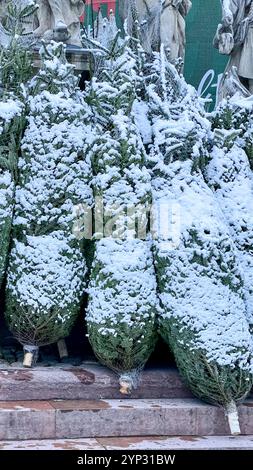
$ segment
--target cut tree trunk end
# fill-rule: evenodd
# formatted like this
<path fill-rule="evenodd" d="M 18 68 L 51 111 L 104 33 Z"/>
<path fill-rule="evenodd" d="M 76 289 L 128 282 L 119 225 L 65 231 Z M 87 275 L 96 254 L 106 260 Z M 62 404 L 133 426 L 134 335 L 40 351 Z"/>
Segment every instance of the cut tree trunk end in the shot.
<path fill-rule="evenodd" d="M 231 434 L 232 435 L 240 435 L 241 433 L 240 425 L 239 420 L 238 412 L 236 404 L 234 401 L 231 401 L 231 402 L 227 404 L 225 408 L 226 410 L 226 414 L 228 418 L 228 422 Z"/>
<path fill-rule="evenodd" d="M 66 357 L 68 357 L 68 351 L 65 339 L 62 339 L 57 342 L 57 345 L 60 359 L 62 359 Z"/>
<path fill-rule="evenodd" d="M 125 381 L 121 381 L 120 379 L 120 393 L 124 395 L 130 395 L 132 391 L 132 387 L 131 383 Z"/>
<path fill-rule="evenodd" d="M 130 373 L 125 373 L 120 376 L 119 381 L 120 389 L 120 393 L 123 395 L 131 395 L 133 388 L 136 388 L 137 384 L 137 376 L 135 372 L 128 372 Z"/>
<path fill-rule="evenodd" d="M 25 345 L 24 348 L 24 355 L 23 366 L 26 368 L 30 368 L 36 365 L 38 358 L 38 354 L 39 348 L 35 346 Z"/>

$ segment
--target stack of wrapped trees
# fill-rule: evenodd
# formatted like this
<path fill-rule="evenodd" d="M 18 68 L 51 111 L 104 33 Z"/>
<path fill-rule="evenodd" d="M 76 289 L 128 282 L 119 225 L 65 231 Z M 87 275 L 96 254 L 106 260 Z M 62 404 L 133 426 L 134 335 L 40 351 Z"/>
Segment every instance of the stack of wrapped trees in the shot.
<path fill-rule="evenodd" d="M 88 287 L 87 323 L 89 340 L 98 359 L 118 374 L 121 392 L 128 395 L 136 385 L 139 371 L 143 368 L 155 346 L 157 325 L 161 334 L 173 352 L 181 374 L 195 395 L 209 402 L 225 408 L 232 434 L 240 433 L 236 404 L 246 397 L 252 386 L 253 265 L 252 256 L 252 158 L 253 138 L 252 109 L 235 103 L 223 104 L 217 112 L 211 125 L 206 116 L 201 101 L 194 90 L 187 85 L 167 59 L 163 51 L 145 56 L 137 40 L 128 37 L 122 43 L 117 36 L 110 50 L 100 47 L 105 57 L 99 60 L 99 67 L 84 95 L 78 90 L 72 67 L 66 61 L 63 44 L 53 43 L 42 49 L 42 68 L 30 83 L 29 94 L 25 95 L 27 123 L 22 142 L 17 175 L 13 169 L 20 150 L 16 140 L 9 139 L 10 133 L 20 136 L 23 126 L 24 105 L 18 95 L 6 95 L 0 107 L 0 235 L 0 282 L 3 277 L 8 250 L 14 202 L 14 176 L 17 180 L 13 226 L 13 239 L 9 261 L 7 284 L 6 318 L 10 329 L 25 348 L 25 365 L 30 366 L 36 359 L 39 346 L 55 342 L 68 335 L 79 311 L 85 287 L 86 267 L 80 235 L 74 230 L 76 210 L 80 203 L 88 210 L 94 205 L 94 232 L 95 250 Z M 86 225 L 83 232 L 90 233 Z"/>

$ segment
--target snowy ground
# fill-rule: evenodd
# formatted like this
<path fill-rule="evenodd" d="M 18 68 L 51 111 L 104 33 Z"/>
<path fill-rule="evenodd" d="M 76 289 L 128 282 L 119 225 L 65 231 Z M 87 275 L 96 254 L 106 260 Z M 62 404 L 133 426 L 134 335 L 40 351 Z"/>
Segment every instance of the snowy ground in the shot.
<path fill-rule="evenodd" d="M 234 437 L 230 436 L 182 436 L 180 437 L 138 437 L 83 439 L 57 440 L 39 440 L 17 441 L 0 441 L 0 450 L 151 450 L 213 450 L 253 450 L 253 436 L 238 436 Z"/>

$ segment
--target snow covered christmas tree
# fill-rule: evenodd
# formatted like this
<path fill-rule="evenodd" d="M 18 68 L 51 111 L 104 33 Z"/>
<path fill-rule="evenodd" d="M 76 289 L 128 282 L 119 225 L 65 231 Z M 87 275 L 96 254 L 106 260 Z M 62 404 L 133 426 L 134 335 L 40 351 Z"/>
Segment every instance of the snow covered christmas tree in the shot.
<path fill-rule="evenodd" d="M 195 395 L 209 402 L 224 406 L 227 413 L 232 434 L 240 432 L 235 403 L 245 398 L 252 387 L 252 344 L 243 299 L 242 282 L 236 261 L 235 252 L 224 218 L 212 192 L 205 182 L 200 170 L 204 165 L 207 155 L 206 151 L 210 129 L 195 91 L 181 79 L 174 68 L 167 61 L 163 49 L 160 55 L 155 55 L 147 75 L 150 114 L 153 124 L 154 143 L 151 149 L 150 158 L 153 166 L 152 191 L 155 206 L 159 208 L 163 206 L 170 212 L 176 204 L 179 220 L 177 236 L 172 237 L 173 231 L 168 234 L 158 225 L 157 239 L 153 242 L 161 305 L 161 314 L 159 320 L 161 334 L 174 353 L 180 372 Z"/>
<path fill-rule="evenodd" d="M 205 171 L 207 181 L 213 189 L 228 224 L 232 240 L 234 241 L 238 260 L 240 264 L 247 315 L 251 330 L 253 334 L 253 257 L 252 253 L 253 239 L 253 195 L 252 172 L 250 165 L 252 165 L 252 115 L 252 99 L 239 98 L 235 96 L 230 100 L 222 102 L 220 106 L 214 114 L 213 123 L 213 135 L 214 145 L 211 154 L 211 160 Z"/>
<path fill-rule="evenodd" d="M 129 45 L 129 38 L 118 51 L 114 50 L 114 56 L 105 61 L 104 68 L 99 80 L 94 78 L 88 91 L 90 103 L 96 117 L 98 135 L 92 152 L 94 196 L 103 208 L 103 222 L 100 230 L 96 229 L 95 238 L 102 238 L 97 241 L 88 292 L 89 296 L 87 319 L 89 338 L 94 351 L 99 360 L 120 375 L 120 389 L 123 394 L 128 394 L 136 384 L 137 374 L 145 364 L 154 348 L 156 340 L 155 319 L 157 305 L 155 276 L 150 245 L 147 233 L 147 213 L 149 209 L 151 193 L 150 177 L 146 167 L 146 156 L 140 133 L 136 125 L 133 110 L 136 100 L 136 89 L 140 78 L 137 73 L 137 58 Z"/>
<path fill-rule="evenodd" d="M 12 221 L 14 201 L 14 190 L 15 186 L 14 181 L 14 173 L 16 168 L 17 152 L 17 145 L 15 137 L 19 135 L 19 124 L 23 109 L 22 103 L 13 97 L 5 100 L 0 103 L 0 286 L 1 286 L 5 270 L 10 241 L 10 236 Z"/>
<path fill-rule="evenodd" d="M 19 7 L 11 4 L 8 6 L 7 13 L 11 18 L 8 31 L 4 32 L 6 40 L 0 46 L 0 153 L 0 287 L 5 273 L 8 250 L 9 250 L 11 229 L 14 205 L 14 197 L 15 185 L 17 174 L 17 163 L 20 150 L 20 143 L 25 125 L 25 102 L 27 81 L 31 78 L 31 59 L 30 54 L 26 47 L 22 45 L 22 31 L 21 22 L 24 17 L 34 11 L 34 5 L 30 5 L 26 7 Z"/>
<path fill-rule="evenodd" d="M 89 206 L 92 202 L 91 190 L 89 186 L 90 168 L 88 153 L 92 132 L 89 123 L 89 112 L 77 87 L 77 80 L 74 75 L 72 66 L 66 62 L 64 44 L 53 43 L 43 47 L 41 54 L 42 68 L 32 81 L 29 102 L 28 124 L 22 142 L 22 155 L 19 162 L 19 181 L 16 193 L 16 205 L 14 223 L 14 238 L 8 270 L 6 320 L 15 337 L 22 343 L 27 354 L 25 361 L 26 365 L 31 365 L 31 361 L 35 359 L 39 346 L 55 342 L 69 334 L 71 328 L 78 314 L 85 285 L 86 267 L 79 240 L 72 234 L 75 215 L 75 206 L 81 203 Z"/>

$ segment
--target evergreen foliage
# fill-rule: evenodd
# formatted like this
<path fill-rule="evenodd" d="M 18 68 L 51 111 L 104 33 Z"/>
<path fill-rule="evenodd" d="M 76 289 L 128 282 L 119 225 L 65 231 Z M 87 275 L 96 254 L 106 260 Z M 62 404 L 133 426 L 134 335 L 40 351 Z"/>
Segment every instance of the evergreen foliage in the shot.
<path fill-rule="evenodd" d="M 6 20 L 5 25 L 7 36 L 6 46 L 0 46 L 0 55 L 1 69 L 0 74 L 1 88 L 1 92 L 4 93 L 12 91 L 19 97 L 23 98 L 24 89 L 23 86 L 29 81 L 33 74 L 32 59 L 30 44 L 24 41 L 24 36 L 23 21 L 30 16 L 36 11 L 37 7 L 33 1 L 30 2 L 24 5 L 20 2 L 11 1 L 7 6 Z"/>
<path fill-rule="evenodd" d="M 229 226 L 230 234 L 236 248 L 237 258 L 239 262 L 244 286 L 244 294 L 246 305 L 247 315 L 251 330 L 253 332 L 253 258 L 252 254 L 253 238 L 253 206 L 252 163 L 252 101 L 247 99 L 240 99 L 236 97 L 221 103 L 213 117 L 213 135 L 214 145 L 211 154 L 211 160 L 205 171 L 206 179 L 215 192 L 218 201 Z"/>
<path fill-rule="evenodd" d="M 73 233 L 73 226 L 75 219 L 75 207 L 79 204 L 90 206 L 92 202 L 92 195 L 88 180 L 90 174 L 89 147 L 92 134 L 89 124 L 89 113 L 82 96 L 77 88 L 72 66 L 66 62 L 64 44 L 52 43 L 42 49 L 42 68 L 34 78 L 31 84 L 31 92 L 28 105 L 29 109 L 28 124 L 22 142 L 22 155 L 19 161 L 19 180 L 16 192 L 16 205 L 14 221 L 14 241 L 10 256 L 7 284 L 7 297 L 6 318 L 10 328 L 14 334 L 23 345 L 38 346 L 51 343 L 67 335 L 78 314 L 85 285 L 86 268 L 80 242 Z"/>
<path fill-rule="evenodd" d="M 23 107 L 22 103 L 17 100 L 13 97 L 0 102 L 0 287 L 4 276 L 9 246 L 13 212 L 14 198 L 14 192 L 15 186 L 14 181 L 14 177 L 16 170 L 16 162 L 18 153 L 17 140 L 20 134 L 22 119 Z"/>
<path fill-rule="evenodd" d="M 232 432 L 238 431 L 233 421 L 235 410 L 234 403 L 243 400 L 252 387 L 252 341 L 250 336 L 243 298 L 242 282 L 230 234 L 218 205 L 212 192 L 204 181 L 200 168 L 204 169 L 208 156 L 210 128 L 198 97 L 191 87 L 187 86 L 167 60 L 162 50 L 160 55 L 156 55 L 147 77 L 150 115 L 153 126 L 153 143 L 149 157 L 153 167 L 152 187 L 153 199 L 156 207 L 165 207 L 168 215 L 175 209 L 179 220 L 178 226 L 172 225 L 172 231 L 167 234 L 162 223 L 154 243 L 154 251 L 161 305 L 161 313 L 159 318 L 160 332 L 173 351 L 181 374 L 195 395 L 209 402 L 224 406 L 228 413 Z"/>
<path fill-rule="evenodd" d="M 105 62 L 98 80 L 95 76 L 88 91 L 88 100 L 92 108 L 99 135 L 93 145 L 92 156 L 93 178 L 92 182 L 94 197 L 102 199 L 104 212 L 102 230 L 95 233 L 95 238 L 102 238 L 96 242 L 95 255 L 91 271 L 87 317 L 89 339 L 96 355 L 101 361 L 120 374 L 121 393 L 130 393 L 136 381 L 136 373 L 143 367 L 154 347 L 156 338 L 155 325 L 155 315 L 157 306 L 155 277 L 150 247 L 150 243 L 147 239 L 147 215 L 151 199 L 150 177 L 146 167 L 146 155 L 139 130 L 136 124 L 133 110 L 137 99 L 137 91 L 139 80 L 137 58 L 127 39 L 119 49 L 113 46 L 113 54 Z"/>
<path fill-rule="evenodd" d="M 18 7 L 14 4 L 10 3 L 7 10 L 9 42 L 6 47 L 0 46 L 0 287 L 4 276 L 10 242 L 11 229 L 14 205 L 14 197 L 15 185 L 17 178 L 17 164 L 20 151 L 20 143 L 25 126 L 26 120 L 25 116 L 26 108 L 25 104 L 27 83 L 31 76 L 31 58 L 30 53 L 26 47 L 19 41 L 22 39 L 22 29 L 21 25 L 22 21 L 27 14 L 31 14 L 34 10 L 34 5 L 29 5 L 25 7 Z"/>
<path fill-rule="evenodd" d="M 89 286 L 89 300 L 87 316 L 89 339 L 96 355 L 100 361 L 120 375 L 121 393 L 129 393 L 137 384 L 136 380 L 139 372 L 144 366 L 154 348 L 156 340 L 156 334 L 154 325 L 156 309 L 156 286 L 151 251 L 148 243 L 142 240 L 135 239 L 131 240 L 112 240 L 106 238 L 96 243 L 96 248 Z"/>
<path fill-rule="evenodd" d="M 0 49 L 0 285 L 4 277 L 12 224 L 13 234 L 7 280 L 6 320 L 15 337 L 32 352 L 42 345 L 53 343 L 68 335 L 78 314 L 86 284 L 87 263 L 89 271 L 87 319 L 89 340 L 98 359 L 120 375 L 120 391 L 127 395 L 137 383 L 138 373 L 144 366 L 155 346 L 158 326 L 160 333 L 172 350 L 183 378 L 197 397 L 226 408 L 232 433 L 239 432 L 236 404 L 246 397 L 253 383 L 252 340 L 249 326 L 253 329 L 253 259 L 252 255 L 253 203 L 252 191 L 253 141 L 252 100 L 235 97 L 223 103 L 213 115 L 211 126 L 196 91 L 186 84 L 175 68 L 168 62 L 165 51 L 146 55 L 140 46 L 137 23 L 132 24 L 136 38 L 113 38 L 115 23 L 112 17 L 107 31 L 97 25 L 104 43 L 100 46 L 87 38 L 88 43 L 100 50 L 94 75 L 84 95 L 78 89 L 72 66 L 66 62 L 64 44 L 52 43 L 41 50 L 42 68 L 26 87 L 32 72 L 30 53 L 22 41 L 22 21 L 36 9 L 32 1 L 24 6 L 14 1 L 9 7 L 6 28 L 10 39 L 7 47 Z M 89 218 L 84 219 L 84 226 L 76 224 L 76 214 L 87 215 L 92 207 L 95 218 L 93 227 L 88 226 Z M 93 240 L 81 240 L 93 228 Z"/>

